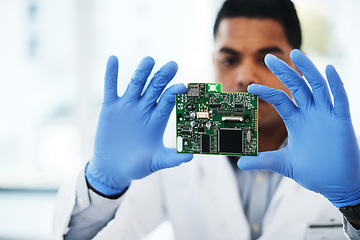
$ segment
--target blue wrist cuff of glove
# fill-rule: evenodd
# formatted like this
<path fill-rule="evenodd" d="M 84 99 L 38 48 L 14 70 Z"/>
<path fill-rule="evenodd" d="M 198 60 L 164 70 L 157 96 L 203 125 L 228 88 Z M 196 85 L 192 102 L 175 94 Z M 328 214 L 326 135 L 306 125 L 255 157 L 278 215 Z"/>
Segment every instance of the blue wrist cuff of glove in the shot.
<path fill-rule="evenodd" d="M 122 193 L 128 189 L 129 185 L 128 185 L 123 188 L 116 188 L 109 186 L 106 184 L 91 176 L 87 171 L 88 165 L 87 165 L 85 169 L 85 176 L 87 181 L 91 186 L 93 188 L 98 192 L 99 192 L 104 195 L 108 196 L 121 194 Z"/>
<path fill-rule="evenodd" d="M 102 183 L 96 179 L 90 176 L 86 175 L 85 174 L 88 183 L 96 190 L 104 195 L 108 196 L 120 194 L 127 190 L 128 188 L 128 186 L 123 189 L 114 188 L 106 185 Z"/>
<path fill-rule="evenodd" d="M 338 200 L 335 198 L 339 198 L 345 196 L 340 194 L 338 195 L 340 196 L 336 196 L 336 195 L 331 197 L 327 197 L 330 202 L 336 207 L 339 208 L 348 206 L 352 206 L 356 205 L 360 203 L 360 191 L 358 192 L 354 192 L 350 194 L 348 193 L 345 194 L 349 196 L 349 198 L 342 200 Z"/>

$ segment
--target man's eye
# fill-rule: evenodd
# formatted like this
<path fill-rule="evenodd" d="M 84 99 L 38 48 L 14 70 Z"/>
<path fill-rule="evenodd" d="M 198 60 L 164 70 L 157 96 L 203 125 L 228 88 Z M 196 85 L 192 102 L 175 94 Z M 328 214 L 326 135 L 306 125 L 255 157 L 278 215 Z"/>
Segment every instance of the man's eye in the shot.
<path fill-rule="evenodd" d="M 233 58 L 225 58 L 221 60 L 222 65 L 227 66 L 232 66 L 236 64 L 237 63 L 237 59 Z"/>
<path fill-rule="evenodd" d="M 260 66 L 267 67 L 265 63 L 265 56 L 263 57 L 258 58 L 258 60 L 257 61 Z"/>

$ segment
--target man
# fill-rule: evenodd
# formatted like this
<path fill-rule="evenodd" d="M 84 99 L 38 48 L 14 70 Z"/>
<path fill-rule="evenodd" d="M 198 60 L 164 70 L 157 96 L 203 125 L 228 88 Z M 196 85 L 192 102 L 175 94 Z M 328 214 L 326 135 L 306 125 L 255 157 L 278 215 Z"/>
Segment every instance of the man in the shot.
<path fill-rule="evenodd" d="M 184 85 L 175 85 L 162 92 L 177 71 L 177 65 L 173 62 L 166 64 L 154 77 L 143 95 L 142 90 L 154 64 L 153 58 L 146 57 L 141 61 L 124 95 L 120 99 L 117 94 L 117 58 L 110 57 L 106 70 L 104 102 L 100 116 L 95 144 L 94 156 L 81 174 L 77 182 L 63 187 L 59 194 L 59 201 L 55 221 L 55 236 L 67 239 L 138 239 L 152 231 L 158 224 L 168 218 L 172 223 L 176 237 L 180 239 L 303 239 L 312 238 L 312 227 L 337 226 L 343 219 L 338 207 L 345 213 L 344 229 L 351 237 L 360 239 L 358 210 L 355 206 L 360 203 L 360 161 L 359 150 L 352 126 L 346 94 L 339 77 L 332 66 L 327 67 L 327 77 L 334 99 L 333 107 L 326 82 L 313 65 L 299 50 L 301 43 L 300 27 L 294 6 L 289 0 L 227 0 L 218 14 L 214 29 L 215 44 L 214 59 L 216 79 L 223 84 L 223 91 L 250 91 L 266 101 L 260 101 L 259 120 L 259 157 L 242 157 L 237 163 L 242 170 L 236 167 L 236 159 L 222 157 L 196 156 L 194 160 L 177 168 L 171 168 L 191 160 L 192 154 L 176 154 L 174 150 L 163 147 L 162 136 L 175 100 L 175 94 L 187 92 Z M 303 74 L 310 84 L 311 89 L 299 74 Z M 170 167 L 166 171 L 156 171 Z"/>

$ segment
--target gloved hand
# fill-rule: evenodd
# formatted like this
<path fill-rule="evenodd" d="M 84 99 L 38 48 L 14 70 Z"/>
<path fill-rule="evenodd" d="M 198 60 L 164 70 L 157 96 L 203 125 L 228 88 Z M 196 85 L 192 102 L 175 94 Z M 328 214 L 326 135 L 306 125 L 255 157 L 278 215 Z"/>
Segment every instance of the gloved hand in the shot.
<path fill-rule="evenodd" d="M 170 114 L 175 104 L 175 94 L 185 93 L 188 89 L 182 84 L 173 85 L 163 92 L 164 89 L 177 72 L 177 64 L 173 62 L 166 63 L 154 76 L 143 94 L 142 92 L 147 79 L 151 72 L 155 61 L 150 57 L 145 57 L 138 66 L 123 96 L 119 97 L 117 93 L 118 59 L 112 55 L 108 60 L 105 78 L 104 99 L 100 115 L 96 134 L 94 154 L 87 166 L 85 172 L 88 183 L 97 191 L 106 195 L 112 195 L 121 193 L 130 185 L 131 180 L 143 178 L 156 171 L 163 169 L 177 166 L 192 159 L 192 154 L 177 154 L 175 149 L 165 148 L 163 144 L 163 134 Z"/>
<path fill-rule="evenodd" d="M 276 172 L 284 176 L 291 178 L 307 189 L 320 193 L 328 199 L 336 207 L 352 206 L 360 203 L 360 159 L 359 148 L 351 121 L 348 101 L 346 93 L 340 78 L 333 66 L 328 66 L 325 71 L 334 100 L 333 105 L 326 81 L 308 58 L 298 50 L 293 50 L 290 55 L 292 60 L 311 86 L 311 90 L 302 77 L 281 60 L 272 55 L 266 55 L 265 62 L 268 67 L 291 91 L 298 106 L 282 91 L 259 85 L 253 84 L 248 87 L 249 92 L 257 95 L 274 106 L 284 121 L 288 134 L 288 143 L 285 148 L 277 151 L 263 152 L 256 157 L 242 157 L 238 162 L 239 168 L 247 170 L 256 169 L 264 169 Z"/>

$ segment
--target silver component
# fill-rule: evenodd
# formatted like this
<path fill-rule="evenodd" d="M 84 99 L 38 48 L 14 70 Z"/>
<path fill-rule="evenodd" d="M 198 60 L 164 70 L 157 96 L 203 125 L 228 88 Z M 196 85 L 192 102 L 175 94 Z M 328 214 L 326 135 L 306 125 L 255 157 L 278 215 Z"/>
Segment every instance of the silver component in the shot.
<path fill-rule="evenodd" d="M 211 122 L 207 122 L 205 125 L 208 129 L 212 126 Z"/>
<path fill-rule="evenodd" d="M 180 136 L 178 136 L 177 139 L 177 150 L 178 152 L 182 152 L 183 150 L 183 138 Z"/>
<path fill-rule="evenodd" d="M 195 112 L 191 112 L 190 114 L 190 118 L 195 118 L 196 117 L 196 113 Z"/>
<path fill-rule="evenodd" d="M 191 121 L 190 124 L 191 127 L 194 127 L 196 125 L 195 121 Z"/>
<path fill-rule="evenodd" d="M 247 132 L 247 141 L 250 142 L 251 142 L 251 134 L 250 130 L 248 131 Z"/>
<path fill-rule="evenodd" d="M 190 96 L 199 96 L 199 85 L 189 84 L 188 86 L 188 90 L 187 95 Z"/>
<path fill-rule="evenodd" d="M 211 108 L 209 111 L 209 114 L 213 114 L 213 110 Z"/>
<path fill-rule="evenodd" d="M 241 122 L 243 121 L 243 117 L 239 116 L 240 117 L 234 116 L 223 116 L 222 119 L 222 121 L 237 121 Z"/>

